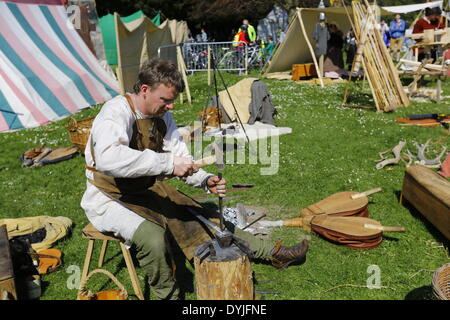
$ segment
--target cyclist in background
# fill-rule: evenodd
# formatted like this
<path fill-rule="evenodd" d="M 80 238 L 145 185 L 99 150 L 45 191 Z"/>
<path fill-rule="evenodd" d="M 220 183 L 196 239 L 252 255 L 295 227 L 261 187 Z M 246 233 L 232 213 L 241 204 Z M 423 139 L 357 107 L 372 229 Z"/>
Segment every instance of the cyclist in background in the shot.
<path fill-rule="evenodd" d="M 257 35 L 256 32 L 255 28 L 250 24 L 249 23 L 248 19 L 244 19 L 243 21 L 243 25 L 247 27 L 247 32 L 249 41 L 252 43 L 256 42 Z"/>
<path fill-rule="evenodd" d="M 247 28 L 248 29 L 246 25 L 242 25 L 241 27 L 235 35 L 233 39 L 233 47 L 243 47 L 250 44 L 250 41 L 249 37 Z"/>

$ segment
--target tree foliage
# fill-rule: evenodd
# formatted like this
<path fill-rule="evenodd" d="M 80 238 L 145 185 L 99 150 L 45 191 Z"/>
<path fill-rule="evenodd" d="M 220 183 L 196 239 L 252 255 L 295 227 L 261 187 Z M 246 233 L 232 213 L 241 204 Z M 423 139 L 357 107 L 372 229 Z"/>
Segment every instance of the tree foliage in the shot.
<path fill-rule="evenodd" d="M 185 0 L 185 8 L 188 15 L 188 20 L 195 29 L 201 26 L 205 26 L 207 30 L 218 38 L 230 38 L 232 29 L 237 29 L 242 23 L 242 19 L 248 19 L 250 23 L 256 26 L 259 19 L 264 18 L 273 8 L 274 1 L 260 0 Z"/>
<path fill-rule="evenodd" d="M 160 12 L 167 18 L 187 21 L 190 28 L 194 34 L 199 32 L 201 27 L 205 28 L 210 37 L 216 40 L 230 40 L 232 36 L 232 31 L 237 29 L 241 25 L 244 18 L 248 19 L 255 27 L 260 19 L 264 18 L 271 10 L 275 3 L 285 9 L 289 13 L 290 17 L 294 14 L 297 7 L 318 7 L 320 0 L 169 0 L 171 1 L 163 0 L 97 0 L 97 9 L 99 16 L 111 13 L 117 12 L 122 16 L 126 16 L 131 14 L 138 10 L 142 10 L 147 16 L 152 17 Z M 376 2 L 381 6 L 400 5 L 418 3 L 423 3 L 423 0 L 380 0 Z M 351 6 L 351 0 L 345 0 L 346 5 Z M 329 0 L 324 0 L 325 5 L 329 7 Z"/>

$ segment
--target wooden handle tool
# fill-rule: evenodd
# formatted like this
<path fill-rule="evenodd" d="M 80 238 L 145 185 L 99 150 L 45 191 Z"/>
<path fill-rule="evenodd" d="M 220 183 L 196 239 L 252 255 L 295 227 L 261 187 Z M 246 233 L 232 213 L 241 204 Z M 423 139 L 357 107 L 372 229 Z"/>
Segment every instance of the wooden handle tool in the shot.
<path fill-rule="evenodd" d="M 364 224 L 364 227 L 369 229 L 378 230 L 385 232 L 405 232 L 405 228 L 400 226 L 383 226 L 371 224 Z"/>
<path fill-rule="evenodd" d="M 366 197 L 375 193 L 382 191 L 382 188 L 380 187 L 376 187 L 378 188 L 371 189 L 364 192 L 358 193 L 351 196 L 352 199 L 354 200 L 359 198 Z"/>
<path fill-rule="evenodd" d="M 213 156 L 210 156 L 197 160 L 194 161 L 194 165 L 198 168 L 202 168 L 208 165 L 215 164 L 216 162 L 216 156 L 212 155 Z"/>

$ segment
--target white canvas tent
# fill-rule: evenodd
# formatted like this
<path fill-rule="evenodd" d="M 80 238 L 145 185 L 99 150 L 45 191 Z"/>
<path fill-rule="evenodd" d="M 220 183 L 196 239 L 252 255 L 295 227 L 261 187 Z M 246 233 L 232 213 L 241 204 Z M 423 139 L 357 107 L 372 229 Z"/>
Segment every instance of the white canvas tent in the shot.
<path fill-rule="evenodd" d="M 428 7 L 442 7 L 442 1 L 435 1 L 433 2 L 428 2 L 420 4 L 403 5 L 399 6 L 388 6 L 382 7 L 383 10 L 388 12 L 389 13 L 398 13 L 402 14 L 419 11 L 424 9 Z"/>
<path fill-rule="evenodd" d="M 282 72 L 290 70 L 293 64 L 297 64 L 312 63 L 315 58 L 314 55 L 315 42 L 312 38 L 313 31 L 320 12 L 324 12 L 328 22 L 336 24 L 341 31 L 346 32 L 350 29 L 351 25 L 345 8 L 298 8 L 296 16 L 292 20 L 290 24 L 284 40 L 274 54 L 272 60 L 266 70 L 264 75 L 277 72 Z M 418 11 L 430 6 L 437 6 L 443 3 L 441 1 L 422 4 L 377 8 L 381 15 L 387 15 L 397 13 L 405 13 L 414 11 Z M 347 9 L 350 16 L 353 16 L 351 7 Z"/>
<path fill-rule="evenodd" d="M 319 12 L 324 12 L 328 22 L 336 24 L 340 30 L 346 31 L 351 28 L 351 24 L 344 8 L 326 8 L 322 9 L 316 8 L 298 8 L 296 16 L 292 19 L 285 37 L 279 48 L 276 51 L 265 73 L 265 74 L 290 70 L 293 64 L 311 63 L 313 60 L 315 43 L 312 36 L 315 25 L 318 21 Z"/>

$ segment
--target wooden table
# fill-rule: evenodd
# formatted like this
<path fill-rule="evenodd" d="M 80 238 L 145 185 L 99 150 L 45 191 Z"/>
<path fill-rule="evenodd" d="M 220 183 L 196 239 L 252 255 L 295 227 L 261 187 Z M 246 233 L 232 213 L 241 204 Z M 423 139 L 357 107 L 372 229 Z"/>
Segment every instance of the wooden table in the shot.
<path fill-rule="evenodd" d="M 414 75 L 414 80 L 412 84 L 411 84 L 409 88 L 411 92 L 407 94 L 410 98 L 413 92 L 418 92 L 418 83 L 424 76 L 428 76 L 434 78 L 436 82 L 436 103 L 441 104 L 441 98 L 442 78 L 447 76 L 446 72 L 434 71 L 423 70 L 423 63 L 417 70 L 413 71 L 399 71 L 399 76 L 404 75 Z M 419 48 L 430 49 L 433 47 L 440 47 L 444 50 L 450 48 L 450 43 L 446 42 L 433 42 L 431 43 L 418 43 L 408 46 L 415 51 L 415 61 L 418 61 L 418 52 Z"/>

